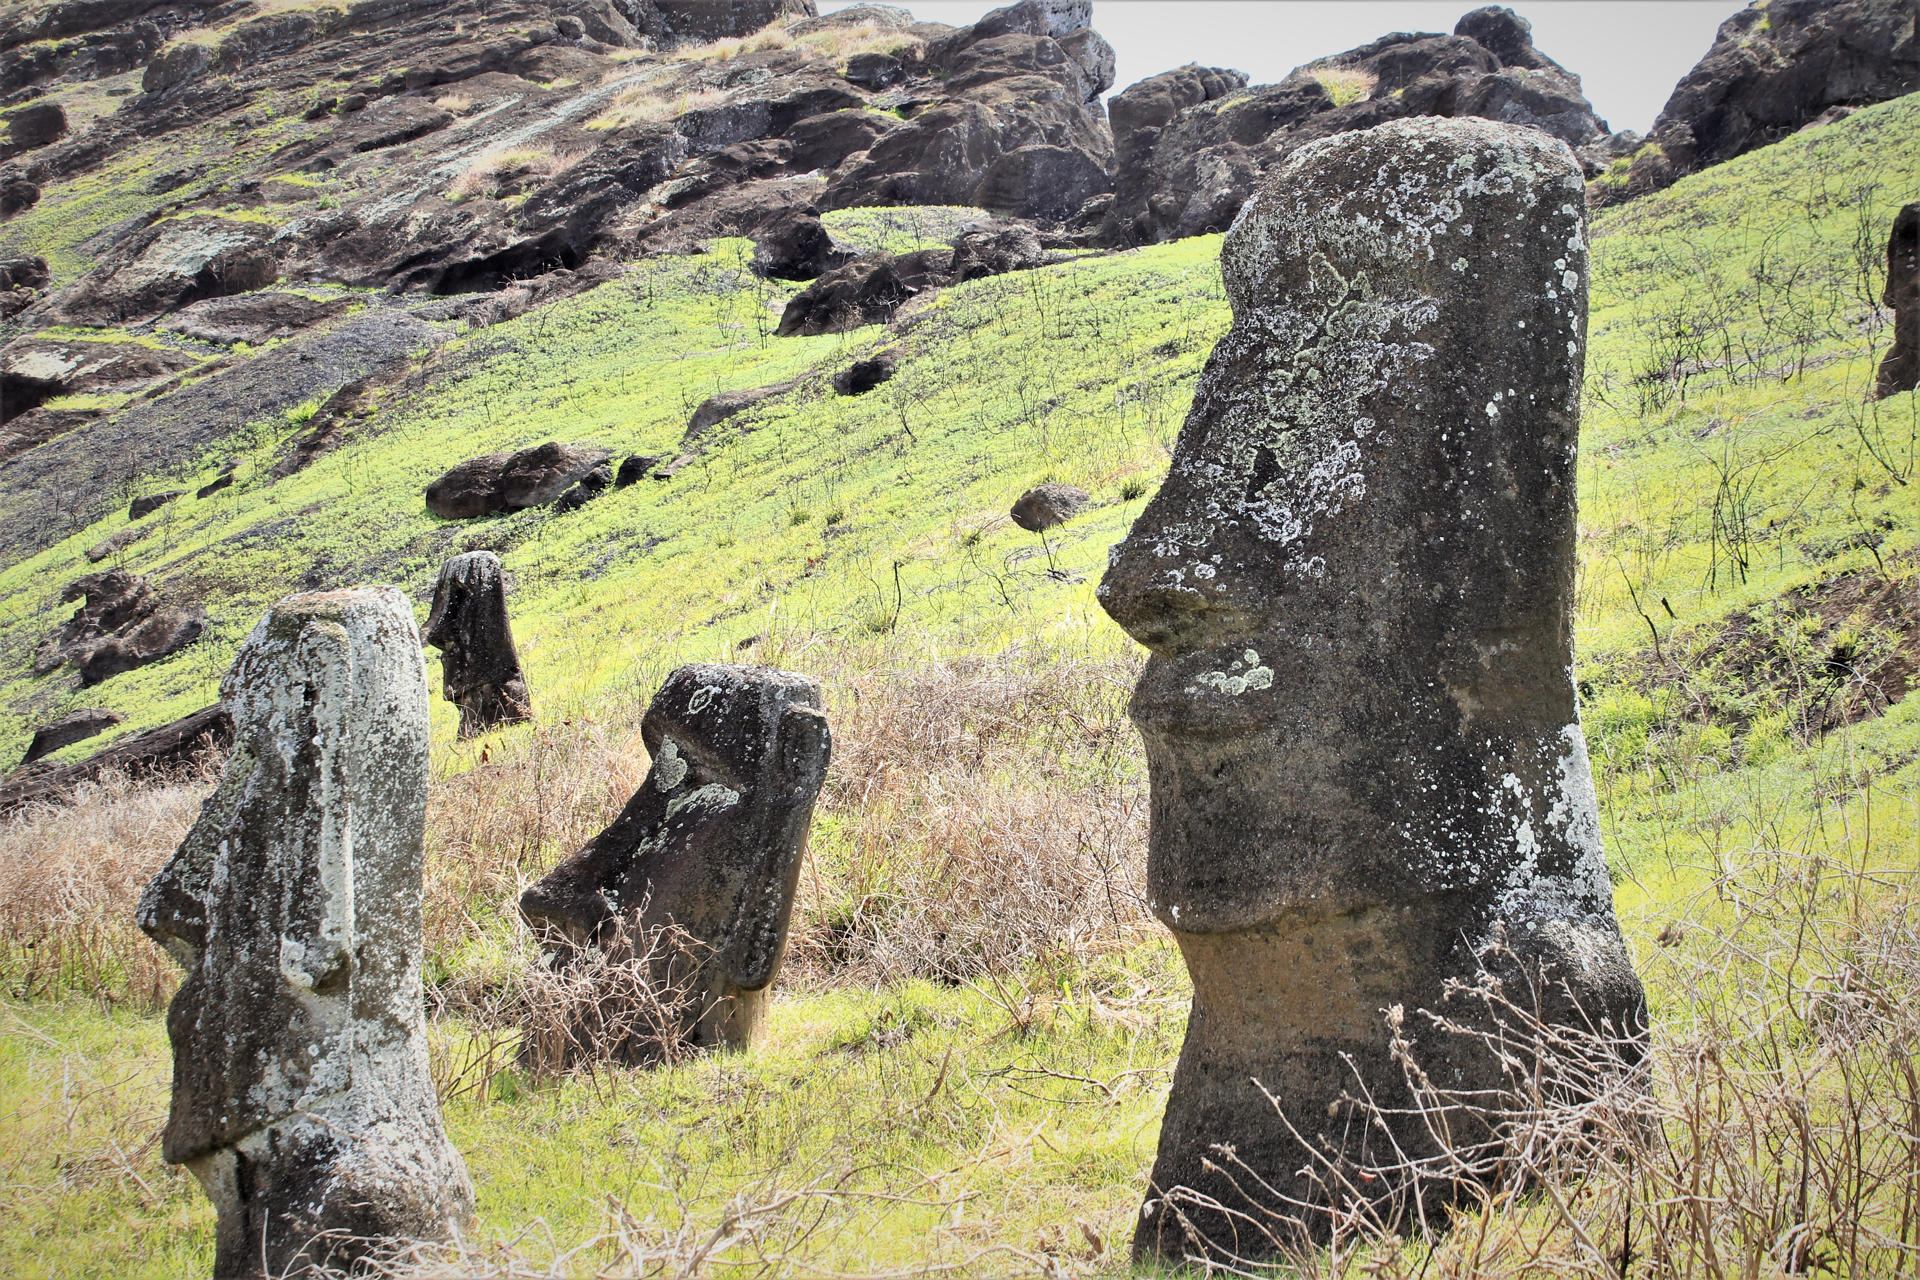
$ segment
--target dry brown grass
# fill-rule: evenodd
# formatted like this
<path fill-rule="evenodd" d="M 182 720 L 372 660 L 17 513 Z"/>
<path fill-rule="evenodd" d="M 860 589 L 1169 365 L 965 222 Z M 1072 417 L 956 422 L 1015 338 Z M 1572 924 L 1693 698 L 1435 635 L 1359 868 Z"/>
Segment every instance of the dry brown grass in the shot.
<path fill-rule="evenodd" d="M 556 153 L 546 150 L 522 148 L 493 148 L 481 154 L 454 180 L 447 193 L 449 199 L 457 201 L 483 196 L 496 197 L 513 193 L 518 187 L 537 184 L 560 174 L 578 164 L 588 153 L 583 150 Z"/>
<path fill-rule="evenodd" d="M 111 774 L 81 787 L 68 806 L 36 805 L 0 822 L 0 974 L 12 999 L 28 999 L 43 993 L 85 993 L 107 1004 L 125 1000 L 156 1009 L 169 997 L 175 983 L 173 963 L 134 926 L 133 915 L 140 893 L 186 834 L 211 783 L 204 777 L 151 785 L 133 785 L 123 775 Z"/>

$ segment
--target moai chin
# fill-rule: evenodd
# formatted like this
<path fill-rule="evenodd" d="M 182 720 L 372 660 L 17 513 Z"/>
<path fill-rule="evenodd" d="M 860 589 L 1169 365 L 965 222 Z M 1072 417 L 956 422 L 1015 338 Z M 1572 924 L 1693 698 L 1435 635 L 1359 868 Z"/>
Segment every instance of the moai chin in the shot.
<path fill-rule="evenodd" d="M 193 1171 L 218 1210 L 214 1275 L 220 1280 L 341 1270 L 400 1241 L 449 1240 L 472 1216 L 473 1196 L 463 1162 L 446 1137 L 428 1066 L 421 979 L 423 836 L 428 780 L 428 702 L 419 638 L 407 599 L 390 587 L 291 596 L 275 605 L 242 644 L 221 689 L 237 735 L 220 783 L 181 845 L 141 896 L 137 921 L 187 972 L 167 1014 L 175 1074 L 162 1154 Z"/>
<path fill-rule="evenodd" d="M 442 651 L 443 694 L 460 709 L 459 738 L 469 738 L 499 726 L 531 720 L 530 697 L 511 632 L 501 562 L 492 551 L 476 551 L 454 556 L 445 563 L 437 581 L 423 640 Z"/>
<path fill-rule="evenodd" d="M 613 824 L 523 894 L 520 908 L 531 924 L 559 929 L 571 950 L 614 947 L 674 931 L 675 940 L 654 950 L 649 961 L 657 990 L 674 992 L 672 1025 L 649 1033 L 623 1032 L 618 1043 L 595 1046 L 617 1060 L 639 1065 L 667 1057 L 666 1037 L 679 1046 L 745 1048 L 756 1038 L 786 945 L 794 897 L 815 802 L 827 770 L 831 743 L 819 686 L 809 677 L 767 668 L 692 663 L 673 671 L 648 709 L 641 730 L 653 762 L 645 779 Z"/>
<path fill-rule="evenodd" d="M 1325 1192 L 1298 1171 L 1310 1166 L 1360 1169 L 1374 1213 L 1437 1212 L 1449 1188 L 1377 1171 L 1405 1153 L 1433 1153 L 1424 1125 L 1404 1115 L 1369 1124 L 1339 1098 L 1368 1090 L 1381 1108 L 1404 1107 L 1412 1096 L 1389 1050 L 1388 1011 L 1400 1008 L 1419 1063 L 1442 1089 L 1502 1088 L 1494 1063 L 1466 1037 L 1442 1035 L 1418 1011 L 1471 1017 L 1446 984 L 1491 973 L 1524 1004 L 1529 978 L 1541 988 L 1548 1020 L 1611 1028 L 1632 1063 L 1645 1005 L 1615 918 L 1571 664 L 1577 426 L 1586 319 L 1587 256 L 1581 171 L 1564 145 L 1536 131 L 1474 119 L 1414 119 L 1316 141 L 1289 157 L 1240 216 L 1221 250 L 1234 324 L 1210 356 L 1165 482 L 1113 555 L 1098 595 L 1109 614 L 1151 651 L 1130 708 L 1146 747 L 1152 795 L 1148 879 L 1151 907 L 1176 936 L 1194 983 L 1193 1008 L 1134 1245 L 1136 1255 L 1267 1254 L 1326 1234 Z M 1237 1159 L 1268 1185 L 1251 1203 L 1218 1168 Z M 1230 1210 L 1275 1209 L 1262 1225 L 1204 1205 L 1208 1196 Z M 1302 1136 L 1290 1137 L 1264 1087 Z"/>

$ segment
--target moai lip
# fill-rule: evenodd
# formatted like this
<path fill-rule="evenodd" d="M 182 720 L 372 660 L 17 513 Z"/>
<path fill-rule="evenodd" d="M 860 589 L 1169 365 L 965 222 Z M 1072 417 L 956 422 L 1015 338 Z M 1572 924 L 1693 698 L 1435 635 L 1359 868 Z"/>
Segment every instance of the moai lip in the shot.
<path fill-rule="evenodd" d="M 1575 560 L 1575 467 L 1586 317 L 1587 251 L 1581 172 L 1566 146 L 1536 131 L 1473 119 L 1415 119 L 1324 139 L 1292 155 L 1244 210 L 1221 250 L 1234 324 L 1210 357 L 1164 485 L 1114 552 L 1098 596 L 1109 614 L 1151 651 L 1131 704 L 1150 769 L 1149 900 L 1179 943 L 1194 980 L 1194 1004 L 1135 1241 L 1136 1256 L 1265 1256 L 1326 1235 L 1326 1209 L 1364 1200 L 1379 1221 L 1444 1221 L 1443 1203 L 1465 1189 L 1386 1171 L 1394 1152 L 1430 1154 L 1435 1142 L 1414 1116 L 1367 1123 L 1340 1097 L 1365 1091 L 1388 1110 L 1411 1102 L 1403 1066 L 1390 1056 L 1387 1010 L 1402 1010 L 1426 1070 L 1447 1088 L 1500 1090 L 1498 1066 L 1472 1043 L 1425 1026 L 1420 1009 L 1470 1016 L 1446 987 L 1491 973 L 1517 992 L 1542 982 L 1547 1020 L 1612 1029 L 1627 1067 L 1637 1060 L 1645 1003 L 1614 916 L 1572 669 L 1570 606 Z M 1328 1189 L 1338 1171 L 1366 1171 L 1355 1192 Z"/>
<path fill-rule="evenodd" d="M 652 1063 L 683 1047 L 746 1048 L 756 1038 L 786 945 L 794 897 L 814 806 L 829 761 L 830 738 L 819 685 L 809 677 L 767 668 L 693 663 L 673 671 L 647 711 L 641 733 L 654 761 L 644 781 L 613 824 L 522 895 L 521 911 L 532 925 L 559 931 L 565 966 L 592 953 L 629 955 L 641 947 L 655 990 L 673 1005 L 665 1024 L 635 1024 L 596 1008 L 594 1026 L 576 1026 L 563 1056 L 572 1060 L 593 1052 L 632 1064 Z M 616 1043 L 593 1043 L 609 1025 Z"/>
<path fill-rule="evenodd" d="M 466 739 L 497 727 L 532 719 L 530 696 L 511 633 L 502 565 L 493 551 L 474 551 L 449 558 L 438 577 L 424 635 L 425 643 L 442 650 L 443 695 L 460 709 L 459 738 Z"/>
<path fill-rule="evenodd" d="M 445 1135 L 428 1065 L 421 980 L 423 841 L 428 779 L 428 701 L 419 637 L 405 596 L 390 587 L 291 596 L 273 607 L 243 643 L 221 689 L 236 737 L 218 789 L 139 903 L 137 921 L 187 972 L 167 1014 L 175 1077 L 162 1154 L 193 1171 L 218 1210 L 214 1275 L 220 1280 L 344 1268 L 399 1241 L 447 1240 L 472 1217 L 473 1195 L 463 1163 Z"/>

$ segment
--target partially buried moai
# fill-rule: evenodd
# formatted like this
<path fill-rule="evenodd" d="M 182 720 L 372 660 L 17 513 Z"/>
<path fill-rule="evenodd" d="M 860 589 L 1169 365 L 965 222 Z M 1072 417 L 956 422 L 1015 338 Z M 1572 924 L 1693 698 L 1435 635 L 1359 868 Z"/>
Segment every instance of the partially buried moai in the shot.
<path fill-rule="evenodd" d="M 502 564 L 492 551 L 473 551 L 450 558 L 438 578 L 423 639 L 442 651 L 443 695 L 460 709 L 459 737 L 465 739 L 499 726 L 523 722 L 532 718 L 530 697 L 511 632 Z"/>
<path fill-rule="evenodd" d="M 830 738 L 818 684 L 808 677 L 767 668 L 696 664 L 674 670 L 646 712 L 641 731 L 653 763 L 644 781 L 613 824 L 523 894 L 520 908 L 531 924 L 559 931 L 568 961 L 592 948 L 611 955 L 644 947 L 656 992 L 672 992 L 670 1025 L 627 1022 L 596 1008 L 596 1026 L 618 1026 L 618 1044 L 574 1043 L 566 1056 L 594 1051 L 633 1065 L 658 1061 L 674 1046 L 746 1048 L 756 1036 L 785 950 L 798 878 L 815 802 L 828 767 Z"/>
<path fill-rule="evenodd" d="M 175 1072 L 162 1154 L 193 1171 L 218 1210 L 214 1275 L 220 1280 L 338 1270 L 400 1242 L 449 1240 L 472 1216 L 473 1195 L 463 1163 L 446 1138 L 428 1064 L 421 980 L 423 835 L 428 782 L 428 702 L 419 638 L 406 597 L 392 588 L 360 588 L 286 598 L 245 639 L 221 688 L 237 734 L 218 789 L 138 905 L 138 921 L 187 971 L 167 1015 Z"/>
<path fill-rule="evenodd" d="M 1566 146 L 1537 131 L 1473 119 L 1412 119 L 1314 142 L 1293 153 L 1240 215 L 1221 252 L 1234 323 L 1209 360 L 1164 485 L 1114 552 L 1098 598 L 1151 653 L 1131 703 L 1150 770 L 1149 901 L 1182 948 L 1195 996 L 1134 1247 L 1137 1256 L 1261 1255 L 1326 1236 L 1330 1209 L 1359 1209 L 1379 1222 L 1444 1221 L 1444 1203 L 1464 1188 L 1391 1167 L 1436 1149 L 1422 1118 L 1398 1113 L 1412 1095 L 1388 1044 L 1393 1009 L 1437 1089 L 1498 1091 L 1509 1083 L 1470 1037 L 1440 1034 L 1419 1012 L 1474 1013 L 1447 985 L 1492 974 L 1520 1004 L 1540 998 L 1544 1017 L 1616 1035 L 1623 1068 L 1637 1059 L 1645 1005 L 1613 912 L 1571 663 L 1577 425 L 1585 332 L 1587 253 L 1581 171 Z M 1377 1120 L 1343 1099 L 1371 1095 Z"/>
<path fill-rule="evenodd" d="M 1894 312 L 1893 342 L 1879 366 L 1875 395 L 1880 399 L 1920 388 L 1920 200 L 1902 207 L 1893 221 L 1888 244 L 1888 278 L 1882 301 Z"/>

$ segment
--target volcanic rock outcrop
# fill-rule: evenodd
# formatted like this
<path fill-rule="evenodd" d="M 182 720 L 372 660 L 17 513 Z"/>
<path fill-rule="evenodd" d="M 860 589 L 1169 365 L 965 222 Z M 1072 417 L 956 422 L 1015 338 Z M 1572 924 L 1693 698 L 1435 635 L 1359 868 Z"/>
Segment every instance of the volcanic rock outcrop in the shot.
<path fill-rule="evenodd" d="M 1770 144 L 1815 121 L 1831 109 L 1865 106 L 1920 91 L 1920 14 L 1912 0 L 1757 0 L 1722 23 L 1708 52 L 1676 86 L 1657 119 L 1644 147 L 1633 159 L 1626 183 L 1595 185 L 1594 194 L 1603 203 L 1664 188 L 1685 175 Z"/>
<path fill-rule="evenodd" d="M 487 550 L 453 556 L 443 567 L 437 581 L 423 640 L 442 651 L 443 687 L 445 697 L 460 709 L 459 737 L 465 739 L 499 726 L 532 719 L 530 697 L 511 632 L 503 570 L 497 555 Z"/>
<path fill-rule="evenodd" d="M 1606 1028 L 1623 1041 L 1622 1070 L 1636 1063 L 1644 1000 L 1616 922 L 1572 672 L 1570 611 L 1575 565 L 1575 459 L 1585 335 L 1587 254 L 1581 172 L 1566 146 L 1535 130 L 1471 119 L 1400 121 L 1301 147 L 1269 178 L 1224 243 L 1221 263 L 1234 324 L 1211 355 L 1165 482 L 1114 554 L 1098 599 L 1151 654 L 1131 702 L 1151 776 L 1148 901 L 1177 939 L 1194 981 L 1193 1007 L 1135 1240 L 1136 1256 L 1259 1256 L 1327 1233 L 1330 1211 L 1356 1209 L 1404 1225 L 1417 1202 L 1433 1222 L 1462 1188 L 1403 1165 L 1436 1152 L 1390 1043 L 1389 1010 L 1405 1021 L 1419 1067 L 1449 1095 L 1490 1100 L 1518 1084 L 1479 1042 L 1428 1026 L 1423 1009 L 1473 1022 L 1476 1006 L 1448 995 L 1450 982 L 1497 976 L 1553 1026 Z"/>
<path fill-rule="evenodd" d="M 808 677 L 765 668 L 696 664 L 676 669 L 649 707 L 641 731 L 654 760 L 645 780 L 613 824 L 522 895 L 520 908 L 530 923 L 559 933 L 563 967 L 591 947 L 606 955 L 636 957 L 648 966 L 651 991 L 670 1006 L 669 1024 L 623 1019 L 618 1010 L 594 1009 L 592 1025 L 578 1025 L 556 1055 L 564 1060 L 600 1053 L 634 1065 L 656 1061 L 683 1046 L 745 1048 L 760 1027 L 786 945 L 794 896 L 815 801 L 829 763 L 830 737 L 818 685 Z M 609 1033 L 614 1043 L 594 1043 Z"/>
<path fill-rule="evenodd" d="M 1895 312 L 1893 344 L 1879 366 L 1875 395 L 1880 398 L 1920 388 L 1920 201 L 1904 206 L 1894 220 L 1888 247 L 1888 279 L 1883 302 Z"/>
<path fill-rule="evenodd" d="M 389 587 L 288 597 L 273 607 L 242 645 L 221 690 L 237 732 L 221 783 L 181 845 L 141 897 L 137 921 L 186 971 L 167 1015 L 175 1070 L 162 1154 L 194 1172 L 218 1212 L 214 1274 L 222 1279 L 345 1271 L 394 1242 L 447 1240 L 472 1217 L 473 1195 L 463 1163 L 446 1138 L 428 1065 L 420 969 L 429 709 L 419 637 L 406 598 Z"/>
<path fill-rule="evenodd" d="M 112 676 L 162 659 L 200 638 L 208 620 L 203 608 L 162 608 L 156 591 L 146 578 L 123 569 L 114 569 L 76 579 L 62 592 L 62 603 L 81 601 L 81 606 L 65 624 L 41 643 L 32 668 L 36 675 L 48 674 L 64 663 L 71 663 L 78 672 L 82 686 L 96 685 Z"/>
<path fill-rule="evenodd" d="M 1116 158 L 1114 196 L 1098 227 L 1103 243 L 1124 246 L 1225 230 L 1262 178 L 1299 146 L 1318 138 L 1417 116 L 1476 116 L 1540 128 L 1576 148 L 1606 139 L 1609 131 L 1582 94 L 1579 78 L 1534 48 L 1528 23 L 1505 8 L 1487 7 L 1463 16 L 1452 35 L 1396 32 L 1362 47 L 1299 67 L 1278 84 L 1247 89 L 1245 75 L 1234 71 L 1192 65 L 1149 78 L 1118 94 L 1109 104 Z"/>
<path fill-rule="evenodd" d="M 949 249 L 924 249 L 902 254 L 871 253 L 821 275 L 787 303 L 776 331 L 779 336 L 802 336 L 844 331 L 870 324 L 890 322 L 904 305 L 916 297 L 954 283 L 1038 267 L 1058 260 L 1045 250 L 1037 233 L 1029 226 L 988 221 L 963 229 Z"/>

